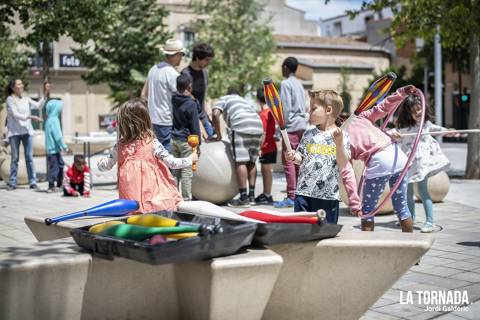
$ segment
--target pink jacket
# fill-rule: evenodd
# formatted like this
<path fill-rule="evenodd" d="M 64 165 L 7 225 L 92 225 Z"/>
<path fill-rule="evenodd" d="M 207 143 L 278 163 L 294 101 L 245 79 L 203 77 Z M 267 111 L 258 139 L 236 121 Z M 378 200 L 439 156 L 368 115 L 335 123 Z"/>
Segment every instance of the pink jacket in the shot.
<path fill-rule="evenodd" d="M 369 110 L 362 112 L 346 129 L 350 137 L 351 159 L 360 160 L 366 163 L 372 155 L 382 150 L 392 143 L 391 138 L 386 133 L 382 131 L 374 124 L 377 120 L 382 119 L 392 110 L 400 104 L 406 96 L 404 88 L 400 88 L 396 92 L 384 99 L 381 103 Z M 349 200 L 349 205 L 352 210 L 356 212 L 361 210 L 361 204 L 355 179 L 355 175 L 350 161 L 342 170 L 341 175 Z"/>

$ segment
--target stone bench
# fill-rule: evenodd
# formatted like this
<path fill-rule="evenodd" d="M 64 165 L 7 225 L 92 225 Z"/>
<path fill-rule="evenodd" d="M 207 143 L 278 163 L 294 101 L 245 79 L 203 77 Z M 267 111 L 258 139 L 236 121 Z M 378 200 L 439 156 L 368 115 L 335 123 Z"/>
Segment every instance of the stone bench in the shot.
<path fill-rule="evenodd" d="M 325 320 L 352 319 L 358 319 L 400 278 L 430 249 L 433 243 L 433 236 L 417 233 L 341 231 L 336 238 L 328 239 L 317 242 L 309 242 L 269 246 L 269 248 L 281 256 L 285 261 L 262 319 L 320 319 Z"/>
<path fill-rule="evenodd" d="M 200 261 L 154 266 L 120 258 L 110 261 L 95 257 L 79 248 L 72 239 L 61 239 L 24 246 L 0 248 L 0 320 L 17 319 L 120 319 L 261 319 L 265 307 L 282 265 L 282 258 L 268 249 L 250 249 L 236 255 Z"/>
<path fill-rule="evenodd" d="M 269 249 L 276 253 L 284 262 L 263 315 L 263 319 L 358 319 L 416 262 L 429 250 L 433 243 L 433 239 L 431 235 L 417 233 L 341 231 L 336 238 L 310 242 L 296 243 L 270 246 Z M 214 263 L 209 266 L 203 262 L 191 262 L 196 272 L 189 273 L 181 272 L 184 276 L 173 285 L 169 290 L 182 290 L 182 299 L 177 302 L 184 307 L 179 307 L 181 313 L 177 314 L 181 319 L 196 319 L 201 314 L 209 314 L 201 319 L 213 318 L 218 319 L 256 319 L 256 303 L 264 303 L 256 298 L 249 300 L 253 307 L 233 308 L 229 304 L 214 306 L 202 301 L 211 294 L 221 295 L 231 291 L 241 299 L 247 291 L 236 285 L 230 288 L 228 281 L 218 285 L 219 291 L 211 287 L 218 280 L 212 277 L 212 270 L 216 268 Z M 67 221 L 47 227 L 43 222 L 44 217 L 26 217 L 25 221 L 37 239 L 42 240 L 56 236 L 69 236 L 69 229 L 112 219 L 113 218 L 91 218 Z M 246 284 L 264 280 L 257 276 L 255 264 L 259 261 L 245 256 L 244 265 L 250 265 L 251 269 L 244 267 L 242 271 L 231 264 L 231 278 L 223 277 L 234 282 L 237 276 Z M 202 290 L 189 291 L 184 289 L 194 282 L 200 288 L 210 288 L 209 295 L 204 295 Z M 179 273 L 187 264 L 179 264 L 174 266 L 176 279 L 180 279 Z M 216 316 L 217 310 L 225 310 L 220 313 L 226 318 Z M 229 310 L 238 310 L 238 313 L 226 315 Z M 196 308 L 189 308 L 195 301 L 199 302 Z M 222 259 L 230 258 L 234 260 L 240 258 L 236 255 Z M 163 277 L 164 271 L 158 271 L 158 277 Z M 102 261 L 107 264 L 112 262 Z"/>
<path fill-rule="evenodd" d="M 92 258 L 89 254 L 81 253 L 79 247 L 71 240 L 58 240 L 53 242 L 40 243 L 28 246 L 8 247 L 0 247 L 0 319 L 81 319 L 82 303 Z"/>

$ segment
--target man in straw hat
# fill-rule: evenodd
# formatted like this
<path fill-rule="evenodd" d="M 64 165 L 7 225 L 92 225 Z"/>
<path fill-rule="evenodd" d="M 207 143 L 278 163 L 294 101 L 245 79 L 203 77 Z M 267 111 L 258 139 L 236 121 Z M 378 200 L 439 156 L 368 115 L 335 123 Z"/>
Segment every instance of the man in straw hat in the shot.
<path fill-rule="evenodd" d="M 168 39 L 162 49 L 165 56 L 164 60 L 158 64 L 153 66 L 150 70 L 142 91 L 142 97 L 148 99 L 148 107 L 155 134 L 160 143 L 170 152 L 171 149 L 172 113 L 172 96 L 176 89 L 176 80 L 179 74 L 175 69 L 180 63 L 182 58 L 185 54 L 186 50 L 180 40 L 174 39 Z"/>

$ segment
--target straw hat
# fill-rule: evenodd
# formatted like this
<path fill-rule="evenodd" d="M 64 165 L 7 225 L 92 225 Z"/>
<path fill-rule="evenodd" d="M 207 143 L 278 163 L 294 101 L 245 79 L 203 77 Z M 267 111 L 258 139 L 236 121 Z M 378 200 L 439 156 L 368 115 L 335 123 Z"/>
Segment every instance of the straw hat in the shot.
<path fill-rule="evenodd" d="M 183 44 L 180 40 L 171 38 L 167 40 L 163 48 L 161 49 L 164 54 L 167 55 L 173 55 L 179 52 L 184 53 L 186 52 L 186 50 L 183 45 Z"/>

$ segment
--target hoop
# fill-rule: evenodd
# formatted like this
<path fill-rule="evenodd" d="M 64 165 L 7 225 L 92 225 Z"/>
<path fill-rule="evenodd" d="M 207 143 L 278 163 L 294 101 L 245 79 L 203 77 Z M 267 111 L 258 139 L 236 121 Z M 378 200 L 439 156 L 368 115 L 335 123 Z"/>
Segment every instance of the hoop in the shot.
<path fill-rule="evenodd" d="M 367 214 L 361 216 L 361 218 L 369 218 L 374 216 L 377 214 L 381 207 L 383 207 L 388 200 L 399 187 L 408 171 L 410 165 L 412 161 L 416 151 L 416 149 L 420 139 L 424 124 L 426 106 L 425 108 L 425 98 L 421 90 L 416 89 L 417 93 L 420 96 L 422 105 L 422 114 L 419 129 L 417 133 L 411 150 L 406 163 L 397 181 L 385 198 L 383 200 L 374 210 Z M 400 105 L 399 103 L 395 108 L 388 113 L 386 117 L 384 122 L 380 128 L 383 131 L 385 131 L 386 126 L 393 115 Z M 364 180 L 366 169 L 366 164 L 365 166 L 359 184 L 359 195 L 363 194 L 363 188 Z"/>

